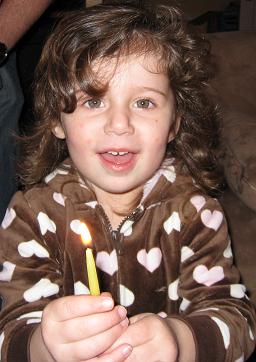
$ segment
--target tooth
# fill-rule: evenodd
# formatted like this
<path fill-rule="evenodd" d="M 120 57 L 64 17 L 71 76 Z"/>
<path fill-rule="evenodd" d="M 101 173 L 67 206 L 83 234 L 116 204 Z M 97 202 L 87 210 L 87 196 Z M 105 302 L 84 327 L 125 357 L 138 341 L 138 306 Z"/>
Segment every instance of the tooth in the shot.
<path fill-rule="evenodd" d="M 108 153 L 114 156 L 121 155 L 119 156 L 123 156 L 127 154 L 129 153 L 126 151 L 116 152 L 118 151 L 108 151 Z"/>
<path fill-rule="evenodd" d="M 111 155 L 117 156 L 118 154 L 118 152 L 114 151 L 110 151 L 107 153 L 113 154 Z"/>

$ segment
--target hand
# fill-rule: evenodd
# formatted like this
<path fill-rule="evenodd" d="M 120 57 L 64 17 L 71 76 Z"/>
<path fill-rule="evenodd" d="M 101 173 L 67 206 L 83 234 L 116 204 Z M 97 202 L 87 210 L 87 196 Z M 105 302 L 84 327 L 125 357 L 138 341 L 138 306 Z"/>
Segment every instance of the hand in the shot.
<path fill-rule="evenodd" d="M 127 344 L 119 343 L 119 347 L 99 358 L 96 358 L 112 346 L 114 342 L 118 339 L 128 326 L 128 321 L 125 308 L 121 306 L 115 306 L 111 297 L 102 294 L 101 296 L 69 296 L 58 299 L 48 304 L 44 311 L 41 326 L 41 334 L 46 347 L 54 359 L 58 362 L 69 362 L 88 361 L 115 362 L 120 362 L 124 361 L 131 350 Z"/>
<path fill-rule="evenodd" d="M 127 343 L 133 347 L 133 351 L 126 360 L 128 362 L 142 362 L 140 361 L 154 362 L 158 361 L 165 362 L 174 362 L 178 360 L 178 347 L 175 334 L 174 334 L 169 326 L 164 319 L 157 315 L 149 313 L 144 313 L 130 318 L 130 324 L 120 337 L 114 343 L 110 350 L 111 350 L 117 346 Z"/>

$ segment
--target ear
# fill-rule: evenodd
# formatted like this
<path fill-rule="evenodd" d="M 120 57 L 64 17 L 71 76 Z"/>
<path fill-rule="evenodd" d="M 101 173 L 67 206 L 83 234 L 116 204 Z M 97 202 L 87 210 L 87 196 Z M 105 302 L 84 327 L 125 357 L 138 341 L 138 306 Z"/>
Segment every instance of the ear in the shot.
<path fill-rule="evenodd" d="M 52 129 L 53 134 L 58 138 L 61 139 L 65 139 L 66 137 L 63 127 L 60 122 L 59 123 L 55 125 Z"/>
<path fill-rule="evenodd" d="M 170 130 L 168 139 L 168 143 L 172 141 L 176 136 L 179 130 L 180 125 L 181 121 L 181 116 L 176 116 L 176 117 L 172 125 Z"/>

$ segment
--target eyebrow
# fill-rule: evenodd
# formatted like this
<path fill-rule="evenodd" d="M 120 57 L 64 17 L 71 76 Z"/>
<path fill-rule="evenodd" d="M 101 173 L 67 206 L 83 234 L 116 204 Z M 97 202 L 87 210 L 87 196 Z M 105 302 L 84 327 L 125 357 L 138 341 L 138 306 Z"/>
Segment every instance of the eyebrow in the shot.
<path fill-rule="evenodd" d="M 85 93 L 80 89 L 79 89 L 75 91 L 75 96 L 81 98 L 79 97 L 83 97 Z"/>
<path fill-rule="evenodd" d="M 75 94 L 77 101 L 78 102 L 82 101 L 89 95 L 80 90 L 77 90 L 75 93 Z"/>
<path fill-rule="evenodd" d="M 154 92 L 159 94 L 165 97 L 166 97 L 166 93 L 158 89 L 150 87 L 142 86 L 141 88 L 145 90 Z M 76 96 L 78 100 L 82 99 L 85 95 L 85 93 L 80 89 L 78 89 L 75 93 Z"/>
<path fill-rule="evenodd" d="M 146 90 L 152 91 L 158 93 L 163 96 L 165 97 L 166 95 L 167 94 L 163 92 L 158 89 L 150 87 L 147 87 L 143 86 L 142 88 Z"/>

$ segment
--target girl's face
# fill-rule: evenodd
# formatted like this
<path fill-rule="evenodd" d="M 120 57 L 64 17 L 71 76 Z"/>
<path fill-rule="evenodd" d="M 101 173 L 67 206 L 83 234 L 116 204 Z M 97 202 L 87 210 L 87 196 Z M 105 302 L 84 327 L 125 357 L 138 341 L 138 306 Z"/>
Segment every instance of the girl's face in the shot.
<path fill-rule="evenodd" d="M 100 98 L 93 98 L 88 95 L 78 91 L 77 96 L 78 101 L 76 110 L 72 114 L 61 113 L 61 122 L 53 131 L 57 137 L 66 140 L 70 155 L 79 172 L 92 186 L 97 194 L 101 192 L 109 194 L 124 194 L 131 195 L 131 200 L 160 166 L 165 156 L 167 143 L 174 138 L 177 124 L 174 95 L 171 89 L 167 75 L 157 72 L 158 57 L 153 55 L 140 56 L 132 55 L 121 59 L 116 67 L 116 60 L 109 59 L 100 64 L 95 64 L 94 71 L 101 77 L 110 77 L 109 86 L 104 96 Z"/>

